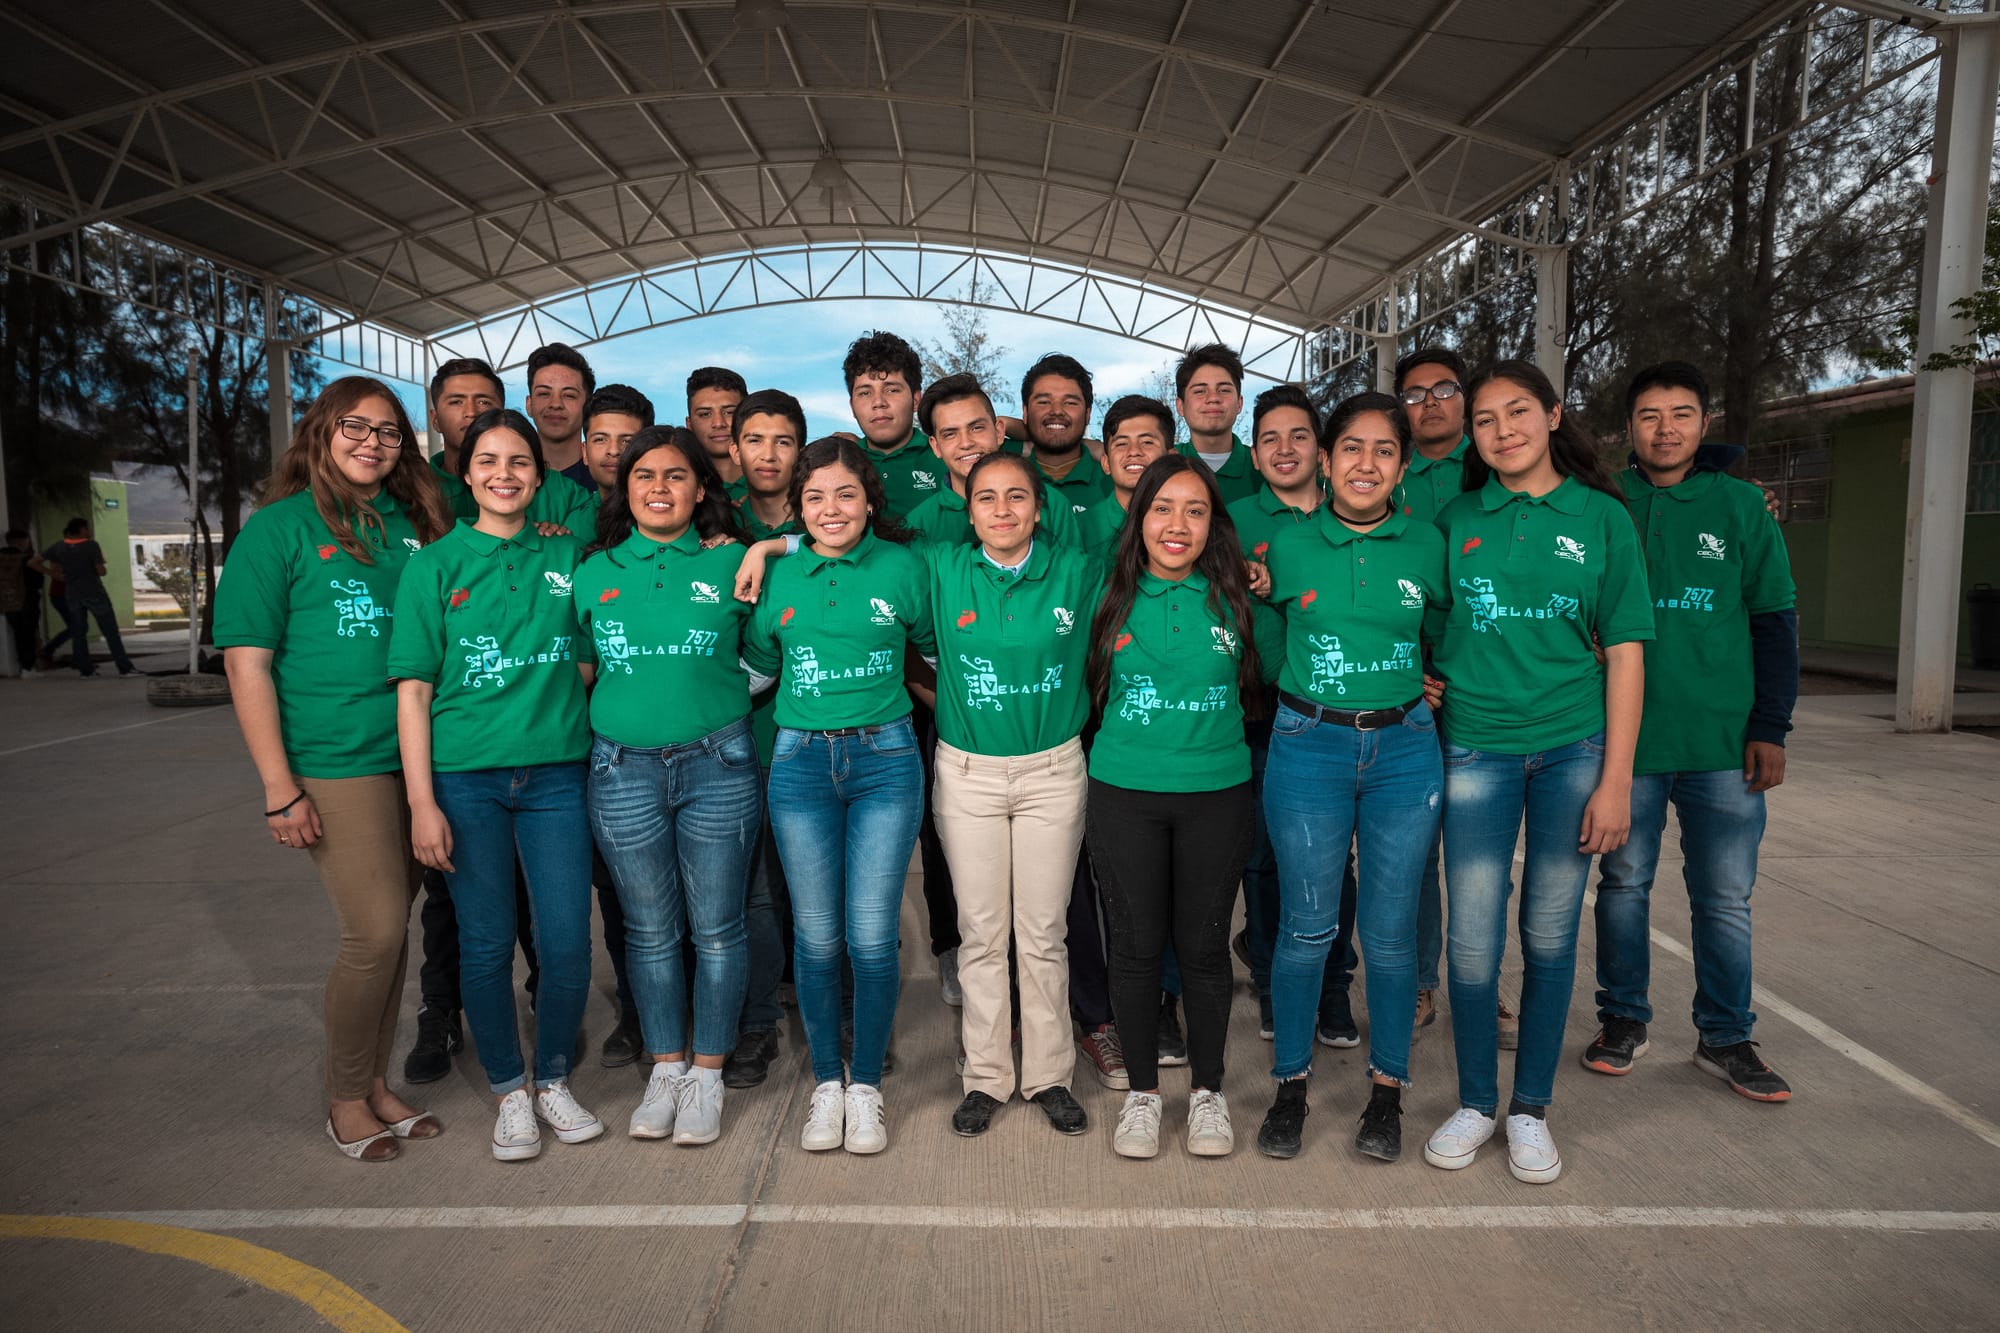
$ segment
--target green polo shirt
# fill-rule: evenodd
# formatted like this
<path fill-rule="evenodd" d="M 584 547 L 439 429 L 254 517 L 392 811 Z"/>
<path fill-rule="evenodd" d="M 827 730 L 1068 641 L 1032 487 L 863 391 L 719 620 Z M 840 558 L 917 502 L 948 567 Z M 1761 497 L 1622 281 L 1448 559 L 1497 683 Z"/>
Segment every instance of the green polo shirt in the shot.
<path fill-rule="evenodd" d="M 1106 562 L 1112 557 L 1129 512 L 1120 504 L 1114 491 L 1076 516 L 1077 541 L 1080 548 Z"/>
<path fill-rule="evenodd" d="M 374 557 L 372 565 L 355 559 L 335 541 L 307 489 L 259 509 L 241 529 L 217 588 L 213 642 L 220 648 L 240 646 L 269 649 L 287 761 L 296 776 L 323 779 L 360 777 L 400 770 L 394 693 L 382 687 L 389 650 L 392 609 L 406 566 L 420 546 L 415 531 L 396 499 L 384 490 L 371 503 L 382 528 L 356 521 L 355 530 Z"/>
<path fill-rule="evenodd" d="M 906 516 L 922 502 L 941 492 L 950 490 L 950 474 L 946 464 L 932 452 L 927 435 L 920 429 L 914 429 L 910 440 L 899 448 L 889 451 L 879 450 L 863 437 L 859 441 L 860 447 L 878 472 L 883 485 L 889 518 L 907 522 Z"/>
<path fill-rule="evenodd" d="M 978 545 L 927 547 L 938 663 L 936 718 L 940 738 L 963 751 L 990 756 L 1022 756 L 1043 752 L 1079 735 L 1090 713 L 1086 671 L 1090 625 L 1103 584 L 1102 567 L 1082 551 L 1037 539 L 1019 575 L 997 568 Z"/>
<path fill-rule="evenodd" d="M 1112 785 L 1143 791 L 1178 792 L 1220 790 L 1250 780 L 1250 759 L 1236 673 L 1241 644 L 1234 630 L 1208 612 L 1208 580 L 1197 571 L 1177 583 L 1142 574 L 1128 617 L 1114 637 L 1107 700 L 1089 758 L 1089 776 Z M 1254 634 L 1266 681 L 1273 680 L 1284 650 L 1282 620 L 1259 600 L 1253 599 Z"/>
<path fill-rule="evenodd" d="M 525 517 L 530 524 L 552 523 L 569 529 L 581 544 L 589 542 L 595 533 L 600 502 L 595 487 L 586 488 L 559 472 L 552 469 L 545 471 L 542 483 L 528 505 Z M 444 466 L 443 453 L 439 450 L 430 460 L 444 493 L 447 505 L 457 520 L 475 522 L 479 513 L 477 503 L 466 484 Z"/>
<path fill-rule="evenodd" d="M 1392 708 L 1415 701 L 1423 691 L 1420 644 L 1426 606 L 1445 606 L 1445 539 L 1435 526 L 1394 513 L 1365 533 L 1341 523 L 1328 503 L 1305 522 L 1283 530 L 1271 542 L 1267 559 L 1273 582 L 1271 603 L 1283 611 L 1287 632 L 1284 665 L 1278 681 L 1282 689 L 1330 707 L 1353 710 Z"/>
<path fill-rule="evenodd" d="M 1300 525 L 1311 523 L 1314 514 L 1327 510 L 1324 502 L 1313 512 L 1287 505 L 1268 485 L 1261 485 L 1254 493 L 1229 505 L 1226 510 L 1236 529 L 1240 546 L 1247 559 L 1266 561 L 1272 541 L 1279 533 Z"/>
<path fill-rule="evenodd" d="M 734 480 L 725 483 L 725 493 L 732 505 L 741 505 L 748 494 L 747 476 L 740 476 Z"/>
<path fill-rule="evenodd" d="M 1263 478 L 1255 466 L 1251 449 L 1231 434 L 1231 455 L 1222 468 L 1215 470 L 1216 480 L 1225 508 L 1247 497 L 1265 484 Z M 1175 450 L 1188 458 L 1200 458 L 1190 439 L 1175 443 Z"/>
<path fill-rule="evenodd" d="M 1472 446 L 1469 437 L 1462 436 L 1457 446 L 1442 459 L 1433 460 L 1414 450 L 1403 480 L 1392 495 L 1392 506 L 1405 515 L 1420 521 L 1435 522 L 1442 509 L 1462 492 L 1466 457 Z"/>
<path fill-rule="evenodd" d="M 760 521 L 751 505 L 745 500 L 736 503 L 737 519 L 753 542 L 775 537 L 803 533 L 795 518 L 775 527 L 767 526 Z"/>
<path fill-rule="evenodd" d="M 967 500 L 947 484 L 946 489 L 927 499 L 903 517 L 903 521 L 925 544 L 974 545 L 978 540 L 970 518 Z M 1076 517 L 1072 510 L 1051 496 L 1051 503 L 1044 507 L 1037 524 L 1037 534 L 1057 544 L 1073 547 L 1079 546 Z"/>
<path fill-rule="evenodd" d="M 1644 552 L 1654 608 L 1656 638 L 1646 646 L 1645 710 L 1635 761 L 1635 773 L 1709 772 L 1740 769 L 1755 689 L 1750 616 L 1793 608 L 1796 599 L 1787 550 L 1777 521 L 1768 514 L 1760 488 L 1713 471 L 1695 471 L 1671 488 L 1657 488 L 1634 468 L 1618 476 Z"/>
<path fill-rule="evenodd" d="M 573 606 L 577 625 L 592 643 L 599 667 L 588 710 L 593 731 L 623 745 L 650 749 L 693 741 L 742 719 L 750 712 L 749 678 L 740 663 L 741 629 L 752 608 L 733 597 L 733 581 L 744 548 L 733 544 L 706 550 L 692 527 L 665 545 L 634 531 L 619 547 L 590 555 L 577 570 Z"/>
<path fill-rule="evenodd" d="M 1060 480 L 1044 470 L 1038 457 L 1032 460 L 1043 483 L 1048 507 L 1053 509 L 1065 502 L 1074 514 L 1079 516 L 1093 504 L 1111 494 L 1110 479 L 1101 466 L 1080 442 L 1077 461 Z"/>
<path fill-rule="evenodd" d="M 506 540 L 479 531 L 464 521 L 413 558 L 398 590 L 387 669 L 389 678 L 425 680 L 435 687 L 432 715 L 432 769 L 444 773 L 583 761 L 591 744 L 585 690 L 577 663 L 594 661 L 590 640 L 578 636 L 571 586 L 581 544 L 573 537 L 541 537 L 530 524 Z"/>
<path fill-rule="evenodd" d="M 777 693 L 775 689 L 766 689 L 754 698 L 750 715 L 753 735 L 762 767 L 769 769 L 774 748 L 777 725 L 775 714 Z M 802 534 L 802 530 L 796 520 L 789 520 L 775 528 L 761 523 L 747 500 L 737 505 L 738 519 L 753 542 L 779 536 Z"/>
<path fill-rule="evenodd" d="M 907 643 L 928 657 L 933 651 L 928 569 L 916 551 L 881 539 L 871 531 L 848 553 L 830 559 L 807 545 L 794 556 L 774 563 L 743 639 L 744 661 L 757 672 L 779 678 L 776 719 L 779 726 L 807 730 L 827 730 L 884 723 L 903 717 L 912 707 L 905 689 L 904 655 Z"/>
<path fill-rule="evenodd" d="M 1532 498 L 1506 489 L 1495 476 L 1478 492 L 1463 494 L 1440 511 L 1436 523 L 1446 539 L 1447 595 L 1452 599 L 1433 664 L 1448 683 L 1441 721 L 1447 741 L 1466 748 L 1525 755 L 1572 744 L 1604 728 L 1604 670 L 1592 651 L 1593 632 L 1604 646 L 1653 639 L 1653 615 L 1643 558 L 1629 515 L 1609 496 L 1567 477 L 1544 497 Z"/>

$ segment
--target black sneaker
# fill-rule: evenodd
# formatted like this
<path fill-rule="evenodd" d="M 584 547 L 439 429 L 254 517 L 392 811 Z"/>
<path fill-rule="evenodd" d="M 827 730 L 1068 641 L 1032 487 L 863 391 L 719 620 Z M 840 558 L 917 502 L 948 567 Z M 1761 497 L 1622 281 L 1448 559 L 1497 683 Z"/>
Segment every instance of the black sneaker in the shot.
<path fill-rule="evenodd" d="M 607 1068 L 623 1067 L 635 1063 L 642 1052 L 644 1044 L 637 1012 L 628 1010 L 622 1013 L 619 1022 L 603 1041 L 600 1050 L 600 1066 Z"/>
<path fill-rule="evenodd" d="M 1280 1082 L 1274 1102 L 1263 1120 L 1257 1139 L 1258 1148 L 1264 1154 L 1273 1158 L 1288 1159 L 1295 1157 L 1301 1148 L 1303 1122 L 1308 1114 L 1308 1080 L 1303 1077 Z"/>
<path fill-rule="evenodd" d="M 1317 1040 L 1322 1044 L 1333 1048 L 1346 1049 L 1359 1046 L 1360 1036 L 1352 1015 L 1348 992 L 1341 990 L 1328 997 L 1323 997 L 1316 1029 Z"/>
<path fill-rule="evenodd" d="M 1066 1135 L 1081 1135 L 1087 1131 L 1088 1121 L 1086 1112 L 1066 1087 L 1059 1085 L 1045 1089 L 1033 1097 L 1033 1102 L 1042 1108 L 1052 1126 L 1059 1132 Z"/>
<path fill-rule="evenodd" d="M 1189 1062 L 1186 1042 L 1179 1020 L 1176 997 L 1163 993 L 1159 1010 L 1157 1040 L 1157 1063 L 1161 1066 L 1186 1066 Z"/>
<path fill-rule="evenodd" d="M 1355 1149 L 1363 1155 L 1387 1162 L 1396 1162 L 1400 1156 L 1400 1121 L 1402 1113 L 1399 1089 L 1373 1084 L 1373 1092 L 1361 1115 L 1355 1141 Z"/>
<path fill-rule="evenodd" d="M 775 1031 L 757 1030 L 742 1032 L 734 1049 L 726 1059 L 723 1068 L 723 1083 L 726 1088 L 739 1089 L 754 1087 L 765 1081 L 778 1050 L 778 1039 Z"/>
<path fill-rule="evenodd" d="M 984 1133 L 989 1127 L 1001 1103 L 987 1094 L 979 1091 L 973 1091 L 966 1094 L 952 1114 L 951 1122 L 953 1131 L 963 1137 L 973 1137 Z"/>
<path fill-rule="evenodd" d="M 1613 1016 L 1605 1018 L 1596 1036 L 1582 1053 L 1581 1062 L 1585 1068 L 1603 1074 L 1621 1076 L 1630 1073 L 1636 1061 L 1649 1050 L 1647 1025 L 1629 1018 Z"/>
<path fill-rule="evenodd" d="M 1791 1100 L 1792 1093 L 1788 1083 L 1756 1054 L 1754 1042 L 1746 1040 L 1729 1046 L 1713 1047 L 1699 1040 L 1692 1062 L 1702 1070 L 1726 1081 L 1740 1095 L 1759 1102 L 1785 1102 Z"/>
<path fill-rule="evenodd" d="M 1246 970 L 1254 975 L 1248 945 L 1247 928 L 1236 933 L 1231 940 L 1231 949 L 1233 954 L 1242 964 Z"/>
<path fill-rule="evenodd" d="M 1259 1038 L 1269 1041 L 1274 1039 L 1275 1029 L 1273 1001 L 1269 996 L 1259 996 Z"/>
<path fill-rule="evenodd" d="M 458 1012 L 425 1006 L 419 1009 L 417 1041 L 406 1058 L 403 1074 L 408 1083 L 429 1083 L 441 1079 L 451 1070 L 451 1057 L 463 1050 L 465 1040 Z"/>

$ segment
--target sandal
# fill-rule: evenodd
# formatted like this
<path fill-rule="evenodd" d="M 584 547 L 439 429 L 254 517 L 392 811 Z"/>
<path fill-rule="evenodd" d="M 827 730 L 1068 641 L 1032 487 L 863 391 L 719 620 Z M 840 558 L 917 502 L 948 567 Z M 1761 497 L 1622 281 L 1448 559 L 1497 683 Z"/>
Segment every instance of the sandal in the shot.
<path fill-rule="evenodd" d="M 425 1140 L 437 1137 L 443 1132 L 442 1123 L 435 1115 L 427 1111 L 421 1111 L 402 1120 L 387 1124 L 388 1131 L 397 1139 L 408 1139 Z"/>
<path fill-rule="evenodd" d="M 330 1118 L 326 1122 L 326 1134 L 344 1155 L 356 1161 L 377 1162 L 392 1160 L 401 1153 L 391 1129 L 386 1128 L 357 1141 L 347 1142 L 339 1139 Z M 378 1153 L 370 1150 L 380 1141 L 389 1151 Z"/>

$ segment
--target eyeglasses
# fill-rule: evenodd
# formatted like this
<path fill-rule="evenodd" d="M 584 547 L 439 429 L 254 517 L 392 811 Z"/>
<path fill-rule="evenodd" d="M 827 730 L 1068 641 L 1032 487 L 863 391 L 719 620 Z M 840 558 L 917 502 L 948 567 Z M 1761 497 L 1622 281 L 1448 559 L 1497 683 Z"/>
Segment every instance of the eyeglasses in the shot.
<path fill-rule="evenodd" d="M 338 419 L 337 425 L 342 435 L 349 440 L 359 442 L 367 440 L 372 434 L 384 448 L 393 450 L 400 449 L 404 440 L 403 432 L 395 426 L 376 426 L 357 416 Z"/>
<path fill-rule="evenodd" d="M 1400 391 L 1399 396 L 1401 402 L 1409 406 L 1419 406 L 1429 398 L 1441 403 L 1446 402 L 1460 395 L 1463 387 L 1452 380 L 1445 380 L 1429 386 L 1410 386 Z"/>

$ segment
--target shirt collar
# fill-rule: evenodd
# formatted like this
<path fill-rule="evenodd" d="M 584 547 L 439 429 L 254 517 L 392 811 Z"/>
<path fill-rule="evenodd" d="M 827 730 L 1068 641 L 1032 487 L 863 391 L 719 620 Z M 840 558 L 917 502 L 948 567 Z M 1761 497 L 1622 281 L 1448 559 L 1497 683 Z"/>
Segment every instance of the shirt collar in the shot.
<path fill-rule="evenodd" d="M 1184 589 L 1205 596 L 1209 587 L 1208 581 L 1200 569 L 1191 571 L 1185 579 L 1177 582 L 1161 579 L 1149 572 L 1141 572 L 1137 586 L 1138 591 L 1148 596 L 1157 596 L 1176 589 Z"/>
<path fill-rule="evenodd" d="M 1451 452 L 1439 459 L 1432 459 L 1413 448 L 1413 455 L 1409 467 L 1410 473 L 1422 473 L 1433 467 L 1450 462 L 1462 463 L 1471 444 L 1469 436 L 1462 435 L 1460 440 Z"/>
<path fill-rule="evenodd" d="M 1000 566 L 985 553 L 983 546 L 977 546 L 978 564 L 988 576 L 997 580 L 1002 575 L 1028 580 L 1040 577 L 1045 572 L 1050 561 L 1045 542 L 1031 541 L 1029 551 L 1019 564 L 1014 566 Z"/>
<path fill-rule="evenodd" d="M 809 543 L 802 546 L 796 557 L 804 562 L 801 569 L 808 575 L 815 574 L 823 567 L 830 564 L 845 563 L 855 564 L 864 559 L 877 543 L 877 538 L 872 525 L 856 545 L 842 555 L 831 557 L 820 554 Z"/>
<path fill-rule="evenodd" d="M 1409 528 L 1411 521 L 1409 517 L 1393 507 L 1388 517 L 1367 531 L 1357 531 L 1340 520 L 1330 501 L 1321 506 L 1310 521 L 1316 523 L 1319 534 L 1332 545 L 1341 546 L 1356 541 L 1374 538 L 1392 538 L 1400 535 Z"/>
<path fill-rule="evenodd" d="M 663 543 L 646 536 L 635 526 L 619 549 L 634 556 L 647 557 L 669 550 L 684 554 L 693 554 L 701 548 L 701 539 L 691 523 L 680 535 L 671 541 Z"/>
<path fill-rule="evenodd" d="M 905 443 L 892 449 L 881 449 L 875 446 L 863 435 L 859 441 L 861 448 L 873 459 L 883 459 L 893 457 L 899 457 L 905 453 L 920 447 L 924 452 L 929 450 L 928 436 L 921 428 L 913 426 L 912 435 Z"/>
<path fill-rule="evenodd" d="M 1488 478 L 1480 493 L 1482 509 L 1493 511 L 1515 501 L 1531 504 L 1544 504 L 1562 513 L 1574 516 L 1583 514 L 1587 499 L 1587 487 L 1569 477 L 1562 478 L 1557 487 L 1540 497 L 1529 497 L 1504 487 L 1496 474 Z"/>
<path fill-rule="evenodd" d="M 544 540 L 531 522 L 526 524 L 512 537 L 504 539 L 476 530 L 473 520 L 461 519 L 454 530 L 454 535 L 477 556 L 486 557 L 497 551 L 504 541 L 531 550 L 538 551 L 542 549 Z"/>
<path fill-rule="evenodd" d="M 1692 502 L 1702 497 L 1715 484 L 1715 480 L 1722 473 L 1704 469 L 1691 470 L 1679 483 L 1669 487 L 1659 487 L 1634 463 L 1627 469 L 1638 495 L 1650 492 L 1671 497 L 1684 502 Z"/>

